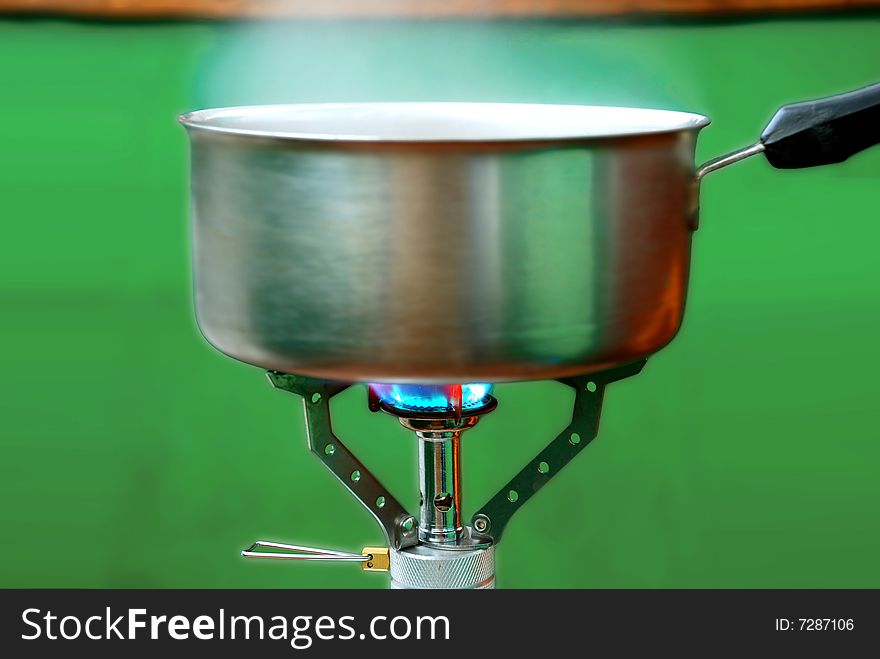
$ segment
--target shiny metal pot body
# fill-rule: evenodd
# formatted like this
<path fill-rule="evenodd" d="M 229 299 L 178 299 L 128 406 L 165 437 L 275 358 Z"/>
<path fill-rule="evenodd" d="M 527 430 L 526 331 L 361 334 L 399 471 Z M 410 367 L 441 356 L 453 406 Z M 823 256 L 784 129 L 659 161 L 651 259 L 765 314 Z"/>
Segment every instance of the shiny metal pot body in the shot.
<path fill-rule="evenodd" d="M 345 381 L 428 382 L 497 381 L 556 377 L 595 370 L 649 355 L 668 343 L 680 327 L 687 285 L 691 234 L 696 225 L 694 154 L 698 125 L 660 133 L 571 139 L 422 142 L 302 140 L 191 129 L 195 298 L 199 327 L 213 346 L 237 359 L 274 370 Z"/>
<path fill-rule="evenodd" d="M 836 163 L 880 142 L 880 83 L 841 95 L 782 106 L 753 145 L 693 168 L 695 136 L 709 119 L 689 113 L 609 107 L 462 103 L 333 104 L 249 107 L 199 111 L 180 117 L 192 136 L 195 281 L 198 323 L 208 340 L 228 355 L 269 369 L 345 381 L 452 383 L 558 377 L 597 370 L 652 354 L 673 338 L 681 322 L 687 282 L 691 233 L 696 225 L 698 181 L 707 173 L 761 152 L 775 168 L 791 169 Z"/>

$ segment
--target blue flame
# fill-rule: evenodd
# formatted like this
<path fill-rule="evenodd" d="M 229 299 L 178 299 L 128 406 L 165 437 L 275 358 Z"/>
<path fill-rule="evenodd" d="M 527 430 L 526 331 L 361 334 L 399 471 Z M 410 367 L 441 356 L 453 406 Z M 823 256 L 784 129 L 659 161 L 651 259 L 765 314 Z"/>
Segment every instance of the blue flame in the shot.
<path fill-rule="evenodd" d="M 452 398 L 454 385 L 408 385 L 386 384 L 371 384 L 372 389 L 383 403 L 390 407 L 410 411 L 437 412 L 453 411 L 453 405 Z M 486 404 L 492 389 L 492 385 L 483 383 L 462 384 L 462 409 L 466 410 L 479 408 Z"/>

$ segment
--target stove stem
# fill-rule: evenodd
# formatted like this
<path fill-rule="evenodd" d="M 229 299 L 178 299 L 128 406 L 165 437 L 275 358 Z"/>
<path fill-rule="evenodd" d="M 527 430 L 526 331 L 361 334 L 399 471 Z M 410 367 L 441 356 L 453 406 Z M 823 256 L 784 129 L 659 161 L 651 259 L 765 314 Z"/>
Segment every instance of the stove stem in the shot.
<path fill-rule="evenodd" d="M 461 504 L 460 431 L 445 432 L 416 432 L 419 442 L 419 471 L 420 493 L 419 541 L 440 544 L 455 544 L 462 535 L 461 512 Z"/>

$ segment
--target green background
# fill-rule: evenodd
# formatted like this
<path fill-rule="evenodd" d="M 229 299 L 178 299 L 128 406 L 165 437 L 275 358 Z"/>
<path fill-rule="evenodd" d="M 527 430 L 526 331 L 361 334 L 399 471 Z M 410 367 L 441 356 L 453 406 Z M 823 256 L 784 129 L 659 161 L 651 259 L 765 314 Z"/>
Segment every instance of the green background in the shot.
<path fill-rule="evenodd" d="M 308 452 L 297 398 L 271 389 L 260 371 L 220 355 L 199 336 L 192 313 L 187 218 L 187 143 L 174 115 L 197 107 L 292 101 L 371 100 L 480 100 L 633 105 L 698 111 L 714 117 L 697 148 L 700 161 L 753 142 L 778 105 L 847 90 L 880 79 L 880 16 L 718 23 L 442 22 L 119 24 L 0 20 L 0 363 L 0 586 L 173 587 L 384 587 L 386 579 L 351 566 L 248 563 L 237 552 L 258 537 L 351 550 L 381 541 L 378 527 Z M 880 586 L 880 446 L 876 375 L 880 360 L 880 259 L 880 148 L 835 167 L 782 173 L 758 157 L 707 178 L 702 189 L 702 226 L 696 235 L 692 284 L 684 328 L 674 343 L 650 361 L 641 376 L 609 387 L 599 438 L 515 517 L 498 552 L 499 587 L 687 587 Z M 464 438 L 465 501 L 468 514 L 568 422 L 570 396 L 555 382 L 499 385 L 500 408 Z M 336 429 L 401 500 L 416 507 L 415 444 L 390 416 L 368 414 L 360 385 L 335 400 Z"/>

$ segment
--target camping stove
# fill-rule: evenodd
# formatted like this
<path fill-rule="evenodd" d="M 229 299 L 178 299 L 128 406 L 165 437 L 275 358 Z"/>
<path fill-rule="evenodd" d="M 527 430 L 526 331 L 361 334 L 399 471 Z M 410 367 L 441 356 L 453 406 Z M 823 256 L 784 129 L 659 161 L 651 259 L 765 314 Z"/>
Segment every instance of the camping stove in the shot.
<path fill-rule="evenodd" d="M 511 517 L 523 505 L 597 435 L 604 390 L 609 383 L 637 374 L 644 367 L 645 359 L 612 370 L 558 380 L 576 391 L 571 423 L 470 517 L 470 525 L 462 522 L 461 435 L 497 406 L 490 384 L 438 385 L 369 384 L 368 404 L 371 411 L 394 415 L 403 427 L 413 432 L 419 444 L 418 459 L 420 495 L 418 518 L 406 511 L 332 431 L 329 400 L 350 385 L 270 371 L 267 376 L 275 388 L 297 394 L 303 398 L 309 448 L 373 516 L 384 532 L 387 547 L 364 547 L 360 554 L 259 540 L 241 554 L 248 558 L 287 560 L 318 560 L 358 562 L 368 572 L 390 572 L 391 588 L 485 589 L 495 586 L 494 552 Z"/>
<path fill-rule="evenodd" d="M 698 226 L 699 188 L 705 175 L 761 153 L 778 170 L 838 163 L 880 141 L 880 83 L 842 95 L 782 106 L 755 143 L 696 167 L 693 160 L 697 134 L 710 120 L 694 113 L 591 106 L 461 103 L 357 103 L 256 106 L 202 110 L 181 116 L 192 144 L 192 200 L 196 317 L 204 337 L 222 353 L 268 370 L 273 385 L 303 397 L 310 448 L 380 523 L 388 546 L 349 553 L 259 541 L 243 554 L 254 558 L 359 561 L 366 570 L 388 570 L 394 587 L 490 588 L 494 583 L 493 553 L 511 516 L 596 436 L 605 385 L 638 372 L 647 358 L 671 342 L 681 325 L 688 282 L 692 235 Z M 460 439 L 495 403 L 487 384 L 417 385 L 411 383 L 511 381 L 560 377 L 577 392 L 571 423 L 465 523 L 462 514 Z M 370 385 L 370 408 L 394 415 L 418 440 L 421 500 L 418 520 L 398 503 L 331 431 L 329 399 L 357 380 L 409 383 Z"/>

